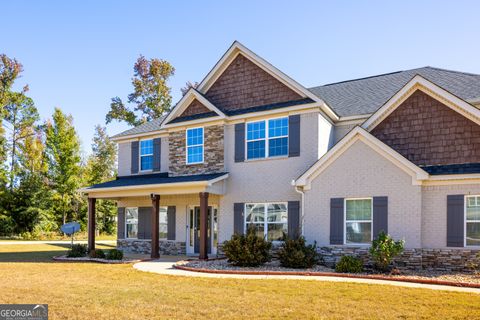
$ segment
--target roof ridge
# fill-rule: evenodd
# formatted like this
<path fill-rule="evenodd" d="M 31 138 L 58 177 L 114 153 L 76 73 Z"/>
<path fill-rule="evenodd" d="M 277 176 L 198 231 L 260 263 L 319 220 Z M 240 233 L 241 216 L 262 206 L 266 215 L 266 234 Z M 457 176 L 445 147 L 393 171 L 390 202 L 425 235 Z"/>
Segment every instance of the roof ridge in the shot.
<path fill-rule="evenodd" d="M 456 73 L 467 75 L 474 76 L 480 76 L 480 74 L 478 74 L 467 72 L 460 71 L 447 69 L 435 67 L 429 66 L 423 67 L 426 68 L 442 71 Z"/>

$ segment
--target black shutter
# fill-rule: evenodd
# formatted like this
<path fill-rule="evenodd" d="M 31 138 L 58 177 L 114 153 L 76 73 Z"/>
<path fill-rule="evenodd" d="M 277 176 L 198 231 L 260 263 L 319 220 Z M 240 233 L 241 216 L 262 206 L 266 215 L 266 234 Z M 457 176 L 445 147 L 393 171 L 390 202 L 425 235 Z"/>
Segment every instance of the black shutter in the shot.
<path fill-rule="evenodd" d="M 300 218 L 300 202 L 298 201 L 289 201 L 288 204 L 288 237 L 291 238 L 297 238 L 301 235 L 301 231 L 300 226 L 301 225 Z"/>
<path fill-rule="evenodd" d="M 151 222 L 151 216 L 153 209 L 152 207 L 142 207 L 138 208 L 138 239 L 151 239 L 151 230 L 152 229 Z"/>
<path fill-rule="evenodd" d="M 125 208 L 123 207 L 118 207 L 117 210 L 117 239 L 125 239 Z"/>
<path fill-rule="evenodd" d="M 448 195 L 447 198 L 447 247 L 463 247 L 464 245 L 464 195 Z"/>
<path fill-rule="evenodd" d="M 388 234 L 388 197 L 374 197 L 373 200 L 373 237 L 376 238 L 378 234 L 382 231 Z"/>
<path fill-rule="evenodd" d="M 245 123 L 239 123 L 235 124 L 235 147 L 234 145 L 235 151 L 234 158 L 235 162 L 243 162 L 245 159 Z"/>
<path fill-rule="evenodd" d="M 237 234 L 243 234 L 244 232 L 244 203 L 234 203 L 234 233 Z"/>
<path fill-rule="evenodd" d="M 157 138 L 153 139 L 153 171 L 160 171 L 161 169 L 161 138 Z"/>
<path fill-rule="evenodd" d="M 344 198 L 331 198 L 330 205 L 330 244 L 344 244 Z"/>
<path fill-rule="evenodd" d="M 167 240 L 175 240 L 176 236 L 176 207 L 174 206 L 169 206 L 167 210 Z"/>
<path fill-rule="evenodd" d="M 296 157 L 300 156 L 300 115 L 293 115 L 289 117 L 289 157 Z"/>
<path fill-rule="evenodd" d="M 139 141 L 133 141 L 131 144 L 131 173 L 133 174 L 137 174 L 139 170 Z"/>

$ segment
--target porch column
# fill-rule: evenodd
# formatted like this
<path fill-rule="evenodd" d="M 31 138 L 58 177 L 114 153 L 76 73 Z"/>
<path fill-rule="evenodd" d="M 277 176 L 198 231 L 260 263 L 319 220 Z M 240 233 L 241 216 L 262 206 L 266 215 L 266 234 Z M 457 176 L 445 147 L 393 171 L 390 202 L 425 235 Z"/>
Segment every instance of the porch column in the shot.
<path fill-rule="evenodd" d="M 95 250 L 95 224 L 96 208 L 95 206 L 96 202 L 96 198 L 90 198 L 89 196 L 88 201 L 88 252 Z"/>
<path fill-rule="evenodd" d="M 151 194 L 152 205 L 153 211 L 152 209 L 151 229 L 152 227 L 151 234 L 151 257 L 152 259 L 156 259 L 160 258 L 159 249 L 159 209 L 160 195 L 155 194 Z"/>
<path fill-rule="evenodd" d="M 210 193 L 206 192 L 199 193 L 200 201 L 200 250 L 199 259 L 205 260 L 208 259 L 207 241 L 208 237 L 207 238 L 208 222 L 207 216 L 208 208 L 208 197 Z"/>

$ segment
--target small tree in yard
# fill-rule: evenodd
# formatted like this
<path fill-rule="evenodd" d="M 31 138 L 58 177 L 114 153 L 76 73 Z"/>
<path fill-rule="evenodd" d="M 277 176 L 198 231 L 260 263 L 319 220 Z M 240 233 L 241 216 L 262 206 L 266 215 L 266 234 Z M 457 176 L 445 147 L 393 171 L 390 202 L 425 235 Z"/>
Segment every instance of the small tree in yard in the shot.
<path fill-rule="evenodd" d="M 255 267 L 264 264 L 270 260 L 270 251 L 272 244 L 263 238 L 258 236 L 254 228 L 248 228 L 247 233 L 245 234 L 234 234 L 230 240 L 224 242 L 223 249 L 230 263 L 237 266 L 248 267 Z"/>
<path fill-rule="evenodd" d="M 373 239 L 372 245 L 370 249 L 370 253 L 374 261 L 375 268 L 382 271 L 387 271 L 394 257 L 402 253 L 404 249 L 404 240 L 394 241 L 391 236 L 382 231 L 381 231 L 378 236 L 374 241 Z"/>

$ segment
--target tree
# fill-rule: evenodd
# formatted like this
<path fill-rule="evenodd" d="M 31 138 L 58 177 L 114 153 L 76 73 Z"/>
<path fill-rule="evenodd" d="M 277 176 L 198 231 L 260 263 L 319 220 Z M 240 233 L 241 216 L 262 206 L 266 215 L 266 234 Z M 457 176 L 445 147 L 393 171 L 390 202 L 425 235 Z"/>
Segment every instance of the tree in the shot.
<path fill-rule="evenodd" d="M 5 107 L 5 120 L 10 126 L 11 132 L 9 141 L 10 161 L 10 189 L 12 190 L 14 186 L 16 177 L 18 174 L 18 168 L 17 164 L 18 160 L 18 145 L 29 135 L 34 134 L 32 128 L 34 126 L 35 122 L 39 120 L 39 115 L 32 99 L 28 97 L 22 92 L 10 93 L 10 98 Z"/>
<path fill-rule="evenodd" d="M 134 92 L 128 95 L 127 103 L 134 105 L 133 110 L 124 103 L 118 96 L 111 99 L 111 108 L 106 117 L 107 124 L 114 120 L 127 122 L 130 125 L 135 126 L 147 121 L 150 121 L 161 116 L 170 110 L 171 104 L 171 90 L 166 83 L 174 73 L 174 68 L 168 61 L 155 58 L 148 60 L 141 54 L 134 65 L 134 76 L 132 79 L 132 84 L 134 88 Z"/>
<path fill-rule="evenodd" d="M 92 145 L 92 153 L 88 159 L 85 172 L 85 181 L 86 185 L 91 185 L 108 181 L 114 179 L 116 172 L 116 157 L 117 153 L 116 148 L 116 144 L 109 138 L 105 128 L 98 125 L 95 128 L 95 132 Z M 108 200 L 98 200 L 96 207 L 96 225 L 99 232 L 111 234 L 114 232 L 115 226 L 114 219 L 116 215 L 116 206 L 114 201 Z"/>
<path fill-rule="evenodd" d="M 187 93 L 190 88 L 194 88 L 193 89 L 197 88 L 197 87 L 199 83 L 197 82 L 191 83 L 193 82 L 187 81 L 185 85 L 185 87 L 181 88 L 182 97 L 183 96 Z"/>
<path fill-rule="evenodd" d="M 60 109 L 55 108 L 52 120 L 48 120 L 46 124 L 46 145 L 45 154 L 48 165 L 48 171 L 47 175 L 50 185 L 53 190 L 53 200 L 56 205 L 56 211 L 57 219 L 65 223 L 67 218 L 78 217 L 78 211 L 74 209 L 79 207 L 77 190 L 80 183 L 80 146 L 78 138 L 73 125 L 73 120 L 71 116 L 66 116 Z M 57 218 L 61 215 L 61 219 Z"/>

